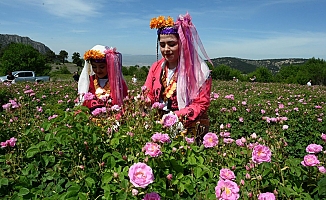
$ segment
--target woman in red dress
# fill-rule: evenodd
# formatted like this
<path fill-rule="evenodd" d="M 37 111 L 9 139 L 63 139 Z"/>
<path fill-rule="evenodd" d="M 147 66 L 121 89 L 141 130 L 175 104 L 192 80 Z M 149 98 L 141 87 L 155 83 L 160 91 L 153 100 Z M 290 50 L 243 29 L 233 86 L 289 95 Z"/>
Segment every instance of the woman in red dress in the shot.
<path fill-rule="evenodd" d="M 121 53 L 117 52 L 115 48 L 110 48 L 106 46 L 96 45 L 91 49 L 85 52 L 84 56 L 85 64 L 79 79 L 78 84 L 78 92 L 80 95 L 80 103 L 86 106 L 92 110 L 96 108 L 105 107 L 110 107 L 116 105 L 121 106 L 123 103 L 123 99 L 127 96 L 127 92 L 128 88 L 122 74 L 122 58 Z"/>
<path fill-rule="evenodd" d="M 152 103 L 159 102 L 164 105 L 163 109 L 163 113 L 173 112 L 182 122 L 188 133 L 196 137 L 198 136 L 202 137 L 204 133 L 208 132 L 209 124 L 207 113 L 210 103 L 210 96 L 212 80 L 210 76 L 210 71 L 206 63 L 201 58 L 198 53 L 199 48 L 207 60 L 211 63 L 203 47 L 195 27 L 191 21 L 191 17 L 188 13 L 183 16 L 181 14 L 175 23 L 171 17 L 166 18 L 162 16 L 152 19 L 149 27 L 158 29 L 157 31 L 159 47 L 163 58 L 152 64 L 144 86 L 148 89 L 148 97 Z"/>

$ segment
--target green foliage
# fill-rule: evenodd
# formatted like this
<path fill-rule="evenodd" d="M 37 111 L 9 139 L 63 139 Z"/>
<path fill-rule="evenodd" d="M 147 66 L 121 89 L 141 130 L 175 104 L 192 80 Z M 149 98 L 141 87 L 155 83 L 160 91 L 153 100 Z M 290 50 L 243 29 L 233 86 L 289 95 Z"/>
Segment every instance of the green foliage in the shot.
<path fill-rule="evenodd" d="M 44 75 L 49 72 L 50 68 L 50 66 L 46 64 L 44 56 L 35 49 L 32 46 L 18 43 L 11 43 L 4 52 L 2 57 L 1 58 L 1 73 L 3 74 L 7 74 L 7 71 L 28 70 L 35 71 L 36 74 L 40 75 Z"/>
<path fill-rule="evenodd" d="M 313 85 L 326 85 L 326 62 L 322 59 L 318 59 L 312 58 L 303 64 L 297 65 L 285 65 L 280 67 L 279 72 L 277 69 L 273 70 L 278 72 L 273 74 L 268 68 L 264 67 L 260 67 L 256 68 L 246 76 L 240 71 L 223 64 L 213 67 L 209 66 L 212 71 L 212 78 L 216 80 L 232 80 L 232 77 L 235 77 L 242 81 L 248 82 L 250 77 L 256 76 L 256 81 L 268 83 L 272 82 L 287 83 L 294 83 L 304 85 L 311 79 Z"/>
<path fill-rule="evenodd" d="M 267 83 L 269 82 L 273 82 L 273 75 L 271 71 L 266 67 L 257 67 L 255 71 L 249 74 L 248 73 L 248 77 L 253 77 L 255 74 L 256 78 L 256 81 L 259 82 L 263 82 Z"/>
<path fill-rule="evenodd" d="M 147 75 L 149 70 L 149 67 L 143 66 L 140 68 L 137 64 L 136 66 L 122 67 L 122 72 L 124 76 L 131 76 L 136 75 L 136 77 L 138 80 L 142 80 L 142 81 L 146 80 Z"/>
<path fill-rule="evenodd" d="M 59 57 L 62 61 L 63 65 L 65 62 L 67 58 L 68 60 L 68 52 L 64 50 L 61 50 L 59 53 Z"/>
<path fill-rule="evenodd" d="M 220 178 L 220 169 L 225 168 L 232 170 L 236 177 L 233 181 L 240 187 L 240 199 L 256 199 L 261 192 L 275 192 L 278 199 L 326 199 L 326 175 L 319 172 L 317 167 L 304 167 L 301 162 L 306 154 L 305 149 L 309 143 L 321 144 L 325 150 L 325 142 L 320 139 L 321 133 L 326 132 L 324 100 L 325 96 L 325 87 L 319 86 L 308 87 L 297 85 L 270 84 L 223 81 L 214 81 L 212 88 L 213 94 L 209 114 L 211 123 L 210 130 L 219 136 L 218 145 L 212 148 L 206 148 L 202 145 L 189 144 L 181 134 L 175 135 L 173 129 L 165 128 L 158 122 L 158 111 L 147 106 L 144 96 L 140 89 L 143 83 L 129 84 L 130 76 L 126 76 L 130 92 L 125 102 L 123 109 L 125 113 L 121 118 L 116 118 L 116 111 L 111 111 L 101 117 L 93 117 L 87 108 L 75 105 L 73 101 L 77 96 L 77 82 L 48 82 L 40 84 L 25 84 L 0 85 L 0 94 L 11 93 L 6 98 L 14 99 L 20 106 L 0 113 L 0 143 L 13 137 L 17 138 L 16 146 L 0 148 L 0 199 L 142 199 L 146 193 L 157 192 L 164 199 L 216 199 L 215 188 Z M 139 162 L 145 163 L 152 168 L 155 181 L 144 188 L 136 187 L 131 183 L 128 173 L 131 166 Z M 147 142 L 151 142 L 152 135 L 158 132 L 169 134 L 171 143 L 159 143 L 162 155 L 154 157 L 145 154 L 143 148 Z M 272 162 L 252 163 L 252 146 L 256 143 L 267 145 L 272 152 Z M 245 146 L 238 146 L 235 142 L 226 143 L 220 133 L 229 131 L 233 140 L 246 138 Z M 320 164 L 325 166 L 326 154 L 321 152 L 317 154 Z M 267 123 L 266 117 L 288 117 L 280 121 Z M 138 191 L 137 197 L 132 195 L 133 188 Z M 288 129 L 284 129 L 282 125 L 288 125 Z M 233 94 L 233 98 L 224 98 Z M 171 173 L 172 179 L 166 178 Z M 254 132 L 258 137 L 253 137 Z"/>
<path fill-rule="evenodd" d="M 77 65 L 77 66 L 82 67 L 83 62 L 84 60 L 80 58 L 80 54 L 78 52 L 74 52 L 72 57 L 73 61 L 72 62 Z"/>
<path fill-rule="evenodd" d="M 56 56 L 54 52 L 50 50 L 51 51 L 47 51 L 45 55 L 44 54 L 46 62 L 49 63 L 54 63 L 56 59 Z"/>

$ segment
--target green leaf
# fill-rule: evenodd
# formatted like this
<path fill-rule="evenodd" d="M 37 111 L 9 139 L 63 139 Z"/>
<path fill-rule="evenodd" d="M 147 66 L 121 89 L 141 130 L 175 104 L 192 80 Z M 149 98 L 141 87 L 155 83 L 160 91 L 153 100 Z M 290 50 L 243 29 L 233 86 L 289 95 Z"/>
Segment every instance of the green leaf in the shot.
<path fill-rule="evenodd" d="M 1 178 L 0 181 L 0 189 L 1 187 L 1 186 L 6 185 L 8 185 L 8 179 L 6 178 Z"/>
<path fill-rule="evenodd" d="M 31 158 L 32 157 L 36 154 L 40 152 L 40 149 L 39 148 L 35 146 L 31 146 L 29 149 L 28 148 L 26 152 L 27 158 Z"/>
<path fill-rule="evenodd" d="M 105 183 L 109 183 L 112 179 L 113 178 L 112 173 L 105 173 L 102 178 L 102 182 Z"/>
<path fill-rule="evenodd" d="M 93 144 L 96 144 L 97 138 L 97 136 L 94 132 L 92 136 Z"/>
<path fill-rule="evenodd" d="M 112 169 L 113 168 L 114 168 L 116 164 L 116 162 L 114 158 L 115 157 L 110 157 L 109 159 L 109 163 Z"/>
<path fill-rule="evenodd" d="M 87 177 L 85 180 L 86 184 L 88 187 L 92 187 L 95 183 L 94 179 L 90 177 Z"/>
<path fill-rule="evenodd" d="M 196 158 L 194 156 L 190 156 L 188 159 L 188 163 L 191 165 L 196 165 L 197 163 Z"/>
<path fill-rule="evenodd" d="M 104 154 L 102 158 L 102 160 L 104 160 L 112 154 L 108 152 Z"/>
<path fill-rule="evenodd" d="M 43 125 L 44 130 L 47 131 L 50 129 L 51 125 L 51 123 L 49 122 L 45 122 Z"/>
<path fill-rule="evenodd" d="M 78 193 L 78 195 L 79 199 L 83 200 L 87 200 L 87 194 L 85 193 Z"/>
<path fill-rule="evenodd" d="M 196 178 L 200 178 L 202 174 L 202 168 L 198 167 L 195 167 L 194 170 L 194 174 Z"/>
<path fill-rule="evenodd" d="M 27 195 L 29 193 L 29 189 L 25 188 L 20 188 L 19 193 L 18 195 L 21 196 Z"/>
<path fill-rule="evenodd" d="M 326 177 L 322 178 L 318 183 L 318 194 L 321 195 L 326 195 Z"/>

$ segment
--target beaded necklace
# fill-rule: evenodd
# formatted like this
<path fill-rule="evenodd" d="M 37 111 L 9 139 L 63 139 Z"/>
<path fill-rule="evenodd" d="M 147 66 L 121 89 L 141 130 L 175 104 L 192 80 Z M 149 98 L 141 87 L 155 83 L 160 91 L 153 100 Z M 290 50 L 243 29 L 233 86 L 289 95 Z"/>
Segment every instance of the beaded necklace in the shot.
<path fill-rule="evenodd" d="M 175 71 L 169 82 L 169 85 L 167 85 L 167 83 L 168 69 L 166 65 L 163 71 L 161 79 L 163 86 L 164 90 L 162 94 L 163 98 L 164 101 L 166 102 L 172 95 L 176 89 L 177 85 L 177 68 Z"/>
<path fill-rule="evenodd" d="M 109 97 L 110 95 L 110 88 L 108 80 L 103 88 L 99 85 L 98 80 L 96 77 L 93 82 L 94 82 L 95 93 L 97 97 L 97 98 L 102 99 L 104 97 Z"/>

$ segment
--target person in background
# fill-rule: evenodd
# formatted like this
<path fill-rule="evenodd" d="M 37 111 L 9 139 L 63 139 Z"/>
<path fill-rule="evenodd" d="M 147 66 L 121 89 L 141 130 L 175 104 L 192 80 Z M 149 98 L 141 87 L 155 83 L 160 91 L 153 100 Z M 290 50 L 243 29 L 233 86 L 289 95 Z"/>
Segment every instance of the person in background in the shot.
<path fill-rule="evenodd" d="M 150 23 L 150 28 L 157 28 L 158 44 L 163 58 L 153 63 L 150 69 L 144 85 L 148 92 L 148 97 L 152 103 L 159 102 L 163 104 L 162 115 L 172 111 L 179 119 L 183 124 L 187 135 L 190 135 L 200 141 L 204 134 L 208 132 L 209 126 L 209 121 L 207 113 L 210 103 L 210 96 L 212 80 L 208 66 L 200 56 L 197 50 L 200 49 L 205 58 L 212 64 L 206 53 L 198 35 L 196 29 L 191 20 L 191 16 L 188 13 L 184 15 L 180 15 L 175 23 L 171 17 L 166 18 L 162 16 L 152 19 Z"/>
<path fill-rule="evenodd" d="M 11 71 L 8 71 L 7 76 L 7 82 L 13 83 L 15 79 L 15 76 L 13 76 Z"/>
<path fill-rule="evenodd" d="M 238 82 L 238 79 L 235 77 L 233 77 L 233 81 Z"/>
<path fill-rule="evenodd" d="M 256 80 L 256 76 L 253 76 L 253 78 L 250 78 L 251 82 L 255 82 Z"/>
<path fill-rule="evenodd" d="M 311 81 L 310 79 L 307 83 L 307 86 L 311 86 L 312 84 L 311 85 Z"/>
<path fill-rule="evenodd" d="M 77 82 L 79 81 L 79 75 L 77 71 L 75 71 L 73 75 L 73 79 Z"/>
<path fill-rule="evenodd" d="M 117 52 L 115 48 L 110 48 L 106 46 L 100 45 L 96 45 L 91 49 L 85 52 L 84 57 L 85 63 L 78 82 L 78 92 L 80 96 L 80 103 L 86 106 L 92 110 L 100 107 L 117 105 L 120 106 L 123 104 L 123 99 L 127 96 L 127 92 L 128 88 L 122 74 L 122 57 L 121 53 Z M 90 92 L 94 97 L 92 98 L 89 97 Z"/>
<path fill-rule="evenodd" d="M 134 73 L 132 80 L 133 83 L 136 83 L 137 81 L 136 75 Z"/>

